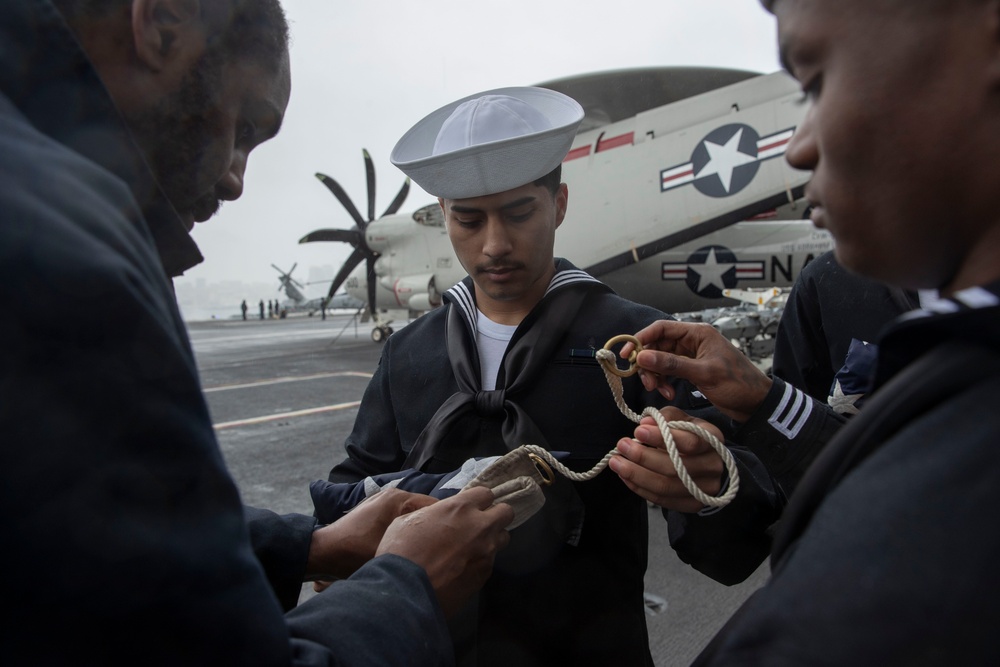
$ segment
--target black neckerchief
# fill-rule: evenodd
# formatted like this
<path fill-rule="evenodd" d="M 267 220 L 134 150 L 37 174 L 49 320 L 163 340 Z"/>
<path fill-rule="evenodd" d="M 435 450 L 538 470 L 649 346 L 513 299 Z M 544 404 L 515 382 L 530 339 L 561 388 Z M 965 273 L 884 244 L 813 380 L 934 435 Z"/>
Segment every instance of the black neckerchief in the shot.
<path fill-rule="evenodd" d="M 545 368 L 588 295 L 600 291 L 611 292 L 609 288 L 565 260 L 556 259 L 556 272 L 543 298 L 517 327 L 505 352 L 498 373 L 496 390 L 482 390 L 477 344 L 477 311 L 472 280 L 469 276 L 444 294 L 447 311 L 446 342 L 451 368 L 460 389 L 445 401 L 427 424 L 410 451 L 404 466 L 421 469 L 438 454 L 442 444 L 446 443 L 452 451 L 445 457 L 450 466 L 472 457 L 502 454 L 523 444 L 535 444 L 548 448 L 546 439 L 518 403 L 518 398 L 532 385 L 540 372 Z M 499 438 L 482 435 L 482 417 L 501 419 Z"/>

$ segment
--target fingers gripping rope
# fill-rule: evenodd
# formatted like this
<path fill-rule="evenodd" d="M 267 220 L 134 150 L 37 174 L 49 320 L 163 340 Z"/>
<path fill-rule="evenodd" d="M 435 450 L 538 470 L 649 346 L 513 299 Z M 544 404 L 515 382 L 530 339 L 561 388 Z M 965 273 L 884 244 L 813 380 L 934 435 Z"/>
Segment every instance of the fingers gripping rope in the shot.
<path fill-rule="evenodd" d="M 624 400 L 621 378 L 630 376 L 637 372 L 636 357 L 641 348 L 638 340 L 631 336 L 618 336 L 608 341 L 604 349 L 596 351 L 596 357 L 601 365 L 619 410 L 628 418 L 638 424 L 644 416 L 650 416 L 656 421 L 664 441 L 666 449 L 679 479 L 690 494 L 705 506 L 723 507 L 729 504 L 736 495 L 739 488 L 739 473 L 734 459 L 728 448 L 711 433 L 694 423 L 685 421 L 667 421 L 658 409 L 648 406 L 641 414 L 637 414 L 628 407 Z M 708 443 L 721 457 L 728 473 L 729 483 L 726 492 L 719 496 L 709 496 L 698 487 L 688 472 L 671 433 L 671 429 L 684 430 L 695 434 Z M 572 481 L 587 481 L 594 478 L 605 469 L 617 450 L 612 448 L 591 470 L 583 472 L 573 471 L 560 462 L 547 450 L 537 445 L 526 444 L 519 447 L 539 459 L 535 463 L 541 472 L 545 461 L 553 469 Z M 608 348 L 620 342 L 632 342 L 635 349 L 629 359 L 630 367 L 623 370 L 616 366 L 616 355 Z M 543 473 L 551 484 L 551 469 Z"/>
<path fill-rule="evenodd" d="M 737 494 L 739 487 L 739 475 L 734 458 L 727 447 L 711 433 L 691 422 L 683 421 L 667 421 L 657 408 L 647 407 L 641 415 L 631 410 L 624 401 L 621 378 L 630 375 L 636 371 L 635 358 L 641 346 L 637 340 L 629 336 L 619 336 L 610 340 L 603 349 L 597 351 L 596 356 L 603 369 L 619 410 L 632 421 L 639 423 L 644 415 L 653 417 L 657 424 L 663 437 L 667 452 L 673 464 L 679 479 L 691 495 L 704 505 L 714 507 L 722 507 L 728 505 Z M 707 442 L 721 457 L 728 473 L 729 484 L 725 493 L 717 497 L 709 496 L 699 489 L 689 474 L 677 449 L 669 429 L 684 430 L 695 434 Z M 609 348 L 616 343 L 624 341 L 632 342 L 636 349 L 630 358 L 630 367 L 627 372 L 616 367 L 616 356 Z M 612 450 L 595 468 L 600 473 L 616 450 Z"/>

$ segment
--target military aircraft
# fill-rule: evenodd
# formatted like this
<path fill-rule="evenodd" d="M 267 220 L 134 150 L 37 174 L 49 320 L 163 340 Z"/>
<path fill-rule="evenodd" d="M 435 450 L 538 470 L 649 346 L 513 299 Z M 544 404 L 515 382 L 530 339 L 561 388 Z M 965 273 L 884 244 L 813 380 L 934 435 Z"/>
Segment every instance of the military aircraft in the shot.
<path fill-rule="evenodd" d="M 556 236 L 555 252 L 603 280 L 623 296 L 672 313 L 736 304 L 722 290 L 791 285 L 804 264 L 832 247 L 832 238 L 809 223 L 802 193 L 810 174 L 792 169 L 781 157 L 807 109 L 796 82 L 782 72 L 766 75 L 731 69 L 664 67 L 595 73 L 538 84 L 573 96 L 585 108 L 586 116 L 563 166 L 563 178 L 570 190 L 569 211 Z M 355 249 L 330 285 L 331 295 L 343 284 L 349 293 L 366 302 L 374 320 L 373 340 L 380 341 L 391 332 L 386 314 L 395 311 L 418 313 L 441 305 L 441 294 L 466 275 L 452 251 L 437 202 L 406 215 L 397 214 L 409 191 L 408 179 L 382 217 L 374 218 L 375 171 L 368 152 L 364 151 L 368 190 L 368 219 L 362 217 L 344 190 L 331 177 L 316 174 L 355 220 L 355 229 L 320 229 L 305 236 L 299 242 L 346 241 Z"/>
<path fill-rule="evenodd" d="M 296 305 L 304 304 L 308 301 L 300 290 L 306 288 L 291 276 L 297 266 L 296 262 L 287 273 L 274 264 L 270 265 L 279 273 L 279 292 L 283 290 L 288 298 Z"/>
<path fill-rule="evenodd" d="M 326 309 L 350 309 L 355 310 L 365 308 L 366 301 L 358 298 L 348 293 L 333 294 L 328 296 L 309 299 L 300 291 L 306 287 L 290 276 L 297 266 L 296 262 L 287 273 L 274 264 L 270 265 L 279 273 L 280 285 L 278 289 L 279 292 L 283 290 L 288 298 L 285 305 L 290 312 L 307 312 L 310 316 L 324 307 L 324 301 Z"/>

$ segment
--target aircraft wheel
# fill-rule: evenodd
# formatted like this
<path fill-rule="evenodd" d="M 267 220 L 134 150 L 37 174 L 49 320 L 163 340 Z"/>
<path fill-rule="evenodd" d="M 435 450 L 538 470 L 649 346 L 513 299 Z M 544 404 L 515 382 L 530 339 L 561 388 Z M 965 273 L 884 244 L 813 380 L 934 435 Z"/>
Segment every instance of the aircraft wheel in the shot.
<path fill-rule="evenodd" d="M 395 331 L 390 327 L 386 327 L 386 337 L 387 337 L 393 333 Z"/>
<path fill-rule="evenodd" d="M 385 331 L 381 327 L 377 327 L 372 330 L 371 335 L 372 340 L 376 343 L 380 343 L 384 341 L 385 337 Z"/>

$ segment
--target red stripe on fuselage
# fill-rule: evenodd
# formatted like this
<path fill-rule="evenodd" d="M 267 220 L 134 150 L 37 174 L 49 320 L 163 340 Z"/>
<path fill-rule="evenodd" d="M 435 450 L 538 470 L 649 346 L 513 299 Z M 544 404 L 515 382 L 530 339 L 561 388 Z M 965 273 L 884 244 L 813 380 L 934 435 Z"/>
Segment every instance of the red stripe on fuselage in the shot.
<path fill-rule="evenodd" d="M 695 170 L 693 169 L 667 177 L 663 178 L 662 182 L 665 184 L 678 179 L 693 175 Z"/>
<path fill-rule="evenodd" d="M 597 147 L 597 152 L 600 152 L 625 145 L 633 145 L 634 133 L 630 132 L 625 134 L 599 141 Z"/>
<path fill-rule="evenodd" d="M 758 153 L 762 153 L 773 149 L 789 143 L 790 139 L 785 139 L 767 145 L 758 147 Z"/>
<path fill-rule="evenodd" d="M 628 133 L 607 139 L 603 139 L 599 141 L 595 152 L 600 152 L 626 145 L 633 145 L 634 133 L 630 132 Z M 591 145 L 577 147 L 571 150 L 564 159 L 565 162 L 589 156 L 591 153 Z"/>
<path fill-rule="evenodd" d="M 590 155 L 591 147 L 588 145 L 571 150 L 564 159 L 564 163 L 575 159 L 586 157 Z"/>

